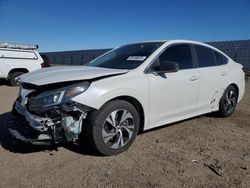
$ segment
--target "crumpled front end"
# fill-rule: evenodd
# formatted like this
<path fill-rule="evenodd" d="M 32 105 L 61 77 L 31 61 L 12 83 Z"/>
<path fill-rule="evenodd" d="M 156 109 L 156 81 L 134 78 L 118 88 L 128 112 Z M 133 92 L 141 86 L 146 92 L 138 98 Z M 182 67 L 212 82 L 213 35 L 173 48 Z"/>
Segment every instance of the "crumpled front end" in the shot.
<path fill-rule="evenodd" d="M 39 91 L 33 88 L 29 89 L 20 88 L 20 94 L 15 103 L 13 107 L 13 114 L 16 117 L 9 122 L 9 131 L 15 138 L 19 140 L 37 145 L 41 145 L 54 143 L 58 143 L 62 141 L 73 141 L 77 140 L 82 130 L 82 124 L 88 113 L 94 109 L 76 102 L 72 101 L 70 97 L 65 99 L 65 96 L 67 93 L 72 94 L 74 90 L 72 89 L 58 89 L 53 93 L 63 92 L 63 98 L 58 102 L 52 105 L 48 104 L 44 105 L 44 101 L 52 99 L 47 99 L 51 92 L 43 91 Z M 54 99 L 58 95 L 54 94 L 51 98 Z"/>

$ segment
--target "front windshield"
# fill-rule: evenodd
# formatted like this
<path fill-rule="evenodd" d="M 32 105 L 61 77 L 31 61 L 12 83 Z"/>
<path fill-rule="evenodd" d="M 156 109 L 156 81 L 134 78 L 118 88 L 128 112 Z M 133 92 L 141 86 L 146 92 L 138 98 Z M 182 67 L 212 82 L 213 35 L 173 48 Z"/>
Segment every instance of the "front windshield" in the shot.
<path fill-rule="evenodd" d="M 146 42 L 148 43 L 143 43 L 131 44 L 123 46 L 120 47 L 112 51 L 111 51 L 104 55 L 94 60 L 87 64 L 85 65 L 87 66 L 91 66 L 107 68 L 118 69 L 133 69 L 137 67 L 143 63 L 153 52 L 163 44 L 162 42 Z"/>

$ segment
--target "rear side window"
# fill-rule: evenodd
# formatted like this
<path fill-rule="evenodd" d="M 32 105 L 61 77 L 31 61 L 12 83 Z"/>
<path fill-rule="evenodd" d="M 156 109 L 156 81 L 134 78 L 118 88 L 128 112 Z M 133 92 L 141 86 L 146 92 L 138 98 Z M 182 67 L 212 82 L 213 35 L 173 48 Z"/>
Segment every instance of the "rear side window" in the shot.
<path fill-rule="evenodd" d="M 214 51 L 216 59 L 217 65 L 224 65 L 228 63 L 228 58 L 223 55 L 220 53 L 216 51 Z"/>
<path fill-rule="evenodd" d="M 180 69 L 188 69 L 193 68 L 193 66 L 191 50 L 190 46 L 186 44 L 183 44 L 172 46 L 166 49 L 165 52 L 162 53 L 159 58 L 160 62 L 167 61 L 171 61 L 175 62 L 179 64 Z"/>
<path fill-rule="evenodd" d="M 207 47 L 199 45 L 194 45 L 194 47 L 195 49 L 198 62 L 198 67 L 205 67 L 216 66 L 216 62 L 213 50 Z"/>
<path fill-rule="evenodd" d="M 0 58 L 15 59 L 30 59 L 35 60 L 33 59 L 38 59 L 38 58 L 34 52 L 30 51 L 13 50 L 9 50 L 1 49 L 0 54 Z"/>

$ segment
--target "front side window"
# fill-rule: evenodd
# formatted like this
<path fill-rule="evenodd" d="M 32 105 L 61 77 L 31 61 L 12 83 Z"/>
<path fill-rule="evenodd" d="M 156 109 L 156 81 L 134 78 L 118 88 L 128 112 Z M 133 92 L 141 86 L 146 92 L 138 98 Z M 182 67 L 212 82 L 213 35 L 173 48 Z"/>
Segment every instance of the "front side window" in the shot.
<path fill-rule="evenodd" d="M 141 43 L 126 45 L 109 52 L 106 54 L 94 60 L 87 64 L 85 65 L 87 66 L 91 66 L 107 68 L 118 69 L 132 69 L 136 68 L 142 64 L 151 54 L 163 44 L 163 42 L 149 42 L 145 43 Z"/>
<path fill-rule="evenodd" d="M 159 56 L 159 60 L 161 63 L 164 62 L 169 62 L 169 61 L 178 63 L 179 65 L 180 70 L 184 69 L 188 69 L 193 68 L 193 64 L 191 50 L 190 45 L 186 44 L 177 44 L 179 45 L 175 45 L 168 48 Z"/>
<path fill-rule="evenodd" d="M 216 62 L 213 50 L 207 47 L 199 45 L 194 45 L 194 47 L 195 49 L 198 62 L 198 67 L 205 67 L 216 66 Z"/>

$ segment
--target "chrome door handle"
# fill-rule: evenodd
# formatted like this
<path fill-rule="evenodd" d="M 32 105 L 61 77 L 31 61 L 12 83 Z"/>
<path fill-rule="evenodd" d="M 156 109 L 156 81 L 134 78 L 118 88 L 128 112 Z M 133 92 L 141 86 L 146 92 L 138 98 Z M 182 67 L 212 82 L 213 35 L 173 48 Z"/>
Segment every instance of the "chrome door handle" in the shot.
<path fill-rule="evenodd" d="M 194 76 L 190 78 L 190 81 L 195 81 L 199 79 L 199 77 L 195 76 Z"/>
<path fill-rule="evenodd" d="M 226 76 L 227 74 L 226 70 L 225 72 L 224 70 L 222 73 L 221 71 L 221 76 Z"/>

